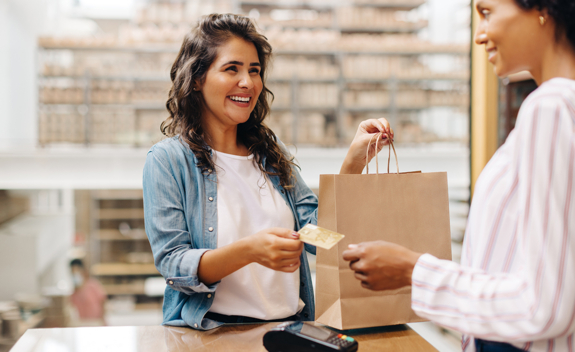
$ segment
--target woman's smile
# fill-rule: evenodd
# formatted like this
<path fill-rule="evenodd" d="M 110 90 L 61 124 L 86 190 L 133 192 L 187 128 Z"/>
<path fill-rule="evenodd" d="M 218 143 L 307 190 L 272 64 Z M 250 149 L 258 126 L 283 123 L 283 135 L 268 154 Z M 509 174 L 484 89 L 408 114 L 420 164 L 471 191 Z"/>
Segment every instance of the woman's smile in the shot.
<path fill-rule="evenodd" d="M 251 104 L 252 98 L 250 94 L 233 94 L 235 95 L 231 95 L 227 96 L 227 100 L 229 100 L 234 104 L 239 107 L 244 108 L 249 108 Z"/>
<path fill-rule="evenodd" d="M 491 48 L 486 50 L 488 54 L 488 60 L 493 64 L 495 64 L 497 56 L 497 49 L 495 48 Z"/>

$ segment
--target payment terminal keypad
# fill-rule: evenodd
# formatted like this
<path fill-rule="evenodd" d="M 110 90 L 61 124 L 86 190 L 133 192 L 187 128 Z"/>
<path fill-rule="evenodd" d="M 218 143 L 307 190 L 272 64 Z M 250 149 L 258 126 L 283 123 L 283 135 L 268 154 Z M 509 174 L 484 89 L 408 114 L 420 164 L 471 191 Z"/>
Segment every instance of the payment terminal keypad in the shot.
<path fill-rule="evenodd" d="M 330 338 L 327 342 L 336 345 L 344 347 L 346 347 L 353 344 L 354 340 L 353 338 L 345 335 L 339 334 Z"/>

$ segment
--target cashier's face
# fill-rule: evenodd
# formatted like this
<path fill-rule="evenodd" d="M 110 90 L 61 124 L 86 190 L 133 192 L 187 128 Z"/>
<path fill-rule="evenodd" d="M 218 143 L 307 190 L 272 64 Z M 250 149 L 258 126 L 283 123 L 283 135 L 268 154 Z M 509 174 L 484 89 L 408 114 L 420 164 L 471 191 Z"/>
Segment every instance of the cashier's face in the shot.
<path fill-rule="evenodd" d="M 484 45 L 488 55 L 488 59 L 495 67 L 495 72 L 498 76 L 503 77 L 525 70 L 533 71 L 540 64 L 542 48 L 549 42 L 548 32 L 540 22 L 539 17 L 542 12 L 534 10 L 525 10 L 519 7 L 514 0 L 476 0 L 475 5 L 480 18 L 475 35 L 475 42 L 479 45 Z"/>
<path fill-rule="evenodd" d="M 247 121 L 257 102 L 263 87 L 263 83 L 260 74 L 261 67 L 256 49 L 253 43 L 234 37 L 220 47 L 216 58 L 208 70 L 205 80 L 200 89 L 203 95 L 205 103 L 202 118 L 210 123 L 215 123 L 223 127 L 243 123 Z"/>

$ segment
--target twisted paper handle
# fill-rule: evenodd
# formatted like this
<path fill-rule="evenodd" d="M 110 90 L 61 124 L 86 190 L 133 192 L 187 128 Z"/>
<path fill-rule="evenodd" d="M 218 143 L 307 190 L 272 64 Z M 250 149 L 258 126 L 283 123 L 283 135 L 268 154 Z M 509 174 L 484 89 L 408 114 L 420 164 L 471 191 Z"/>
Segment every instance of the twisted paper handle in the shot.
<path fill-rule="evenodd" d="M 369 174 L 369 153 L 370 147 L 372 143 L 373 138 L 376 137 L 376 141 L 375 148 L 376 153 L 375 157 L 376 163 L 376 173 L 379 174 L 378 156 L 377 151 L 378 153 L 378 144 L 381 137 L 385 134 L 389 143 L 388 146 L 389 153 L 388 154 L 388 158 L 387 171 L 388 175 L 390 173 L 390 169 L 391 149 L 393 148 L 394 153 L 396 162 L 397 174 L 399 174 L 399 168 L 397 154 L 392 140 L 389 134 L 385 133 L 379 133 L 375 134 L 371 137 L 367 147 L 366 156 L 366 173 Z"/>

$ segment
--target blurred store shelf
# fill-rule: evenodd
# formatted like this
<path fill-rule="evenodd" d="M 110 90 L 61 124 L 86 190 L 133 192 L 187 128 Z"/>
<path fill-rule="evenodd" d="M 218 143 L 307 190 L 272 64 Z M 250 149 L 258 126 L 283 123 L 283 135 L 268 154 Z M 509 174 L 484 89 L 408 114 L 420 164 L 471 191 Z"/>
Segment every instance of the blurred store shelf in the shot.
<path fill-rule="evenodd" d="M 218 0 L 209 5 L 195 5 L 188 1 L 169 3 L 152 1 L 139 8 L 133 19 L 122 24 L 117 31 L 88 37 L 44 37 L 39 39 L 39 79 L 40 83 L 39 144 L 44 146 L 61 143 L 86 144 L 111 144 L 148 147 L 160 138 L 158 126 L 168 115 L 164 104 L 169 88 L 169 70 L 181 45 L 181 39 L 187 33 L 202 11 L 248 13 L 262 30 L 274 49 L 274 60 L 268 83 L 275 96 L 272 113 L 278 115 L 271 119 L 269 125 L 284 142 L 299 145 L 340 147 L 348 144 L 353 136 L 358 122 L 377 115 L 384 116 L 402 131 L 403 141 L 423 143 L 458 141 L 465 145 L 468 140 L 468 130 L 465 126 L 469 103 L 469 44 L 439 43 L 423 40 L 419 33 L 429 26 L 428 16 L 419 8 L 426 0 L 392 0 L 338 1 L 332 0 L 238 1 Z M 452 108 L 442 114 L 456 118 L 457 131 L 443 137 L 438 123 L 420 123 L 436 108 Z M 439 59 L 450 62 L 449 69 L 438 69 L 436 63 Z"/>
<path fill-rule="evenodd" d="M 143 229 L 131 229 L 130 234 L 125 234 L 125 231 L 115 230 L 117 229 L 101 229 L 96 232 L 96 236 L 98 240 L 119 241 L 146 240 L 145 241 L 149 240 L 148 239 Z"/>
<path fill-rule="evenodd" d="M 152 275 L 159 275 L 158 271 L 153 264 L 138 264 L 116 263 L 100 263 L 92 265 L 91 269 L 91 273 L 96 276 L 129 276 Z"/>
<path fill-rule="evenodd" d="M 354 47 L 354 48 L 338 50 L 328 49 L 323 50 L 310 48 L 306 49 L 286 48 L 273 50 L 276 55 L 302 55 L 325 56 L 332 56 L 342 53 L 352 55 L 402 55 L 425 54 L 464 55 L 469 55 L 470 48 L 468 45 L 452 44 L 438 44 L 434 45 L 426 44 L 413 46 L 405 45 L 391 45 L 373 46 L 362 48 Z M 179 51 L 179 46 L 138 45 L 126 46 L 121 45 L 101 46 L 95 46 L 89 42 L 82 42 L 64 43 L 57 40 L 48 42 L 40 38 L 40 44 L 42 49 L 65 51 L 100 51 L 104 52 L 109 51 L 123 53 L 168 53 L 177 54 Z"/>
<path fill-rule="evenodd" d="M 143 209 L 100 209 L 99 214 L 95 217 L 98 219 L 108 219 L 108 220 L 129 218 L 134 219 L 144 219 L 144 213 Z"/>
<path fill-rule="evenodd" d="M 280 7 L 291 8 L 300 8 L 304 7 L 317 8 L 332 8 L 340 5 L 339 1 L 327 0 L 322 1 L 288 0 L 281 1 L 271 0 L 264 1 L 262 0 L 258 1 L 252 0 L 241 0 L 237 2 L 242 6 L 252 7 L 263 6 L 268 6 L 276 8 Z M 347 3 L 356 6 L 370 7 L 377 8 L 404 9 L 412 9 L 420 6 L 426 2 L 426 0 L 354 0 Z"/>

